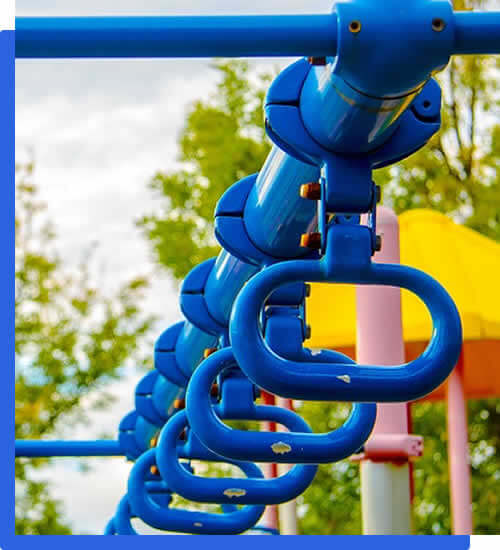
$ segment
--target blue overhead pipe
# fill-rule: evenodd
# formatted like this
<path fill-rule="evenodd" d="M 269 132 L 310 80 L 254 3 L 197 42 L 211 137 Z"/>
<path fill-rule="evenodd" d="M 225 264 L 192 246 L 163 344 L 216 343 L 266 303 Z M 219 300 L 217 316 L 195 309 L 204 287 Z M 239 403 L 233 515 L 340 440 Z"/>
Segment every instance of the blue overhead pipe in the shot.
<path fill-rule="evenodd" d="M 179 57 L 211 57 L 330 56 L 336 55 L 338 27 L 336 14 L 193 16 L 137 17 L 16 17 L 16 58 L 32 58 Z M 500 12 L 454 12 L 453 21 L 447 22 L 455 29 L 450 53 L 463 54 L 500 54 L 500 41 L 498 29 L 500 25 Z M 382 10 L 375 4 L 375 11 L 380 14 Z"/>
<path fill-rule="evenodd" d="M 16 440 L 15 445 L 15 456 L 32 458 L 43 457 L 84 457 L 115 456 L 124 456 L 124 452 L 118 441 L 110 440 L 80 441 L 66 441 L 56 440 L 52 441 L 38 440 Z"/>
<path fill-rule="evenodd" d="M 454 12 L 455 20 L 454 54 L 460 55 L 469 54 L 500 54 L 500 11 L 490 12 Z"/>
<path fill-rule="evenodd" d="M 136 17 L 22 17 L 16 18 L 16 58 L 144 57 L 225 57 L 327 55 L 335 55 L 336 39 L 336 16 L 331 14 L 299 15 L 196 16 Z"/>

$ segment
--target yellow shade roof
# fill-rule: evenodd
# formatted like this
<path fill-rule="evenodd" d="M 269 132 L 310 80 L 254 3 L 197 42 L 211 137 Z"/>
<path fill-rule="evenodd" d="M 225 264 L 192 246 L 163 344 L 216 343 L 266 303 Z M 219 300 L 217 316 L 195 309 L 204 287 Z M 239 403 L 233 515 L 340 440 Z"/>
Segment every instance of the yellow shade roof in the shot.
<path fill-rule="evenodd" d="M 469 392 L 470 396 L 500 394 L 500 245 L 472 230 L 456 224 L 442 214 L 429 210 L 420 209 L 409 211 L 399 216 L 401 253 L 401 263 L 420 269 L 432 276 L 446 288 L 457 305 L 462 320 L 464 339 L 464 359 L 466 379 L 475 377 L 474 390 Z M 356 340 L 355 325 L 355 287 L 347 285 L 316 284 L 312 285 L 311 295 L 307 304 L 308 321 L 312 328 L 312 338 L 306 342 L 309 347 L 342 349 L 352 355 Z M 431 322 L 425 306 L 411 293 L 403 290 L 402 297 L 403 331 L 408 360 L 423 350 L 431 334 Z"/>

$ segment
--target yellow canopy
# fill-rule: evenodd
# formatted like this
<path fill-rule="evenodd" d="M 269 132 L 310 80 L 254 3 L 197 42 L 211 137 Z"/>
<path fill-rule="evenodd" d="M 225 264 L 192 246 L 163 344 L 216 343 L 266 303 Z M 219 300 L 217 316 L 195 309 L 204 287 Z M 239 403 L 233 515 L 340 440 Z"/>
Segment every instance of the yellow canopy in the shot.
<path fill-rule="evenodd" d="M 500 245 L 470 229 L 456 224 L 442 214 L 429 210 L 419 209 L 409 211 L 399 216 L 401 252 L 401 263 L 420 269 L 432 276 L 446 288 L 456 303 L 462 320 L 464 339 L 464 374 L 467 397 L 482 397 L 500 395 Z M 355 323 L 355 286 L 320 284 L 312 284 L 311 294 L 307 304 L 308 321 L 312 329 L 312 337 L 307 342 L 308 347 L 339 349 L 353 356 L 356 338 Z M 403 329 L 407 360 L 417 356 L 424 348 L 429 339 L 431 331 L 431 321 L 424 305 L 411 293 L 403 290 L 402 299 Z M 431 396 L 439 399 L 443 394 L 443 387 Z"/>

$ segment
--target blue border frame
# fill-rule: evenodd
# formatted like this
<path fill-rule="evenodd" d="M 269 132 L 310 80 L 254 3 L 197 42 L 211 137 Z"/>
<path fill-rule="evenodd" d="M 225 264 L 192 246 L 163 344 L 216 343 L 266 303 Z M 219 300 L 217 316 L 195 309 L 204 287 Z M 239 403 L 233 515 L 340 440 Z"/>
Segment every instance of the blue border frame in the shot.
<path fill-rule="evenodd" d="M 1 31 L 0 36 L 0 150 L 1 206 L 0 225 L 4 265 L 0 272 L 0 305 L 2 313 L 2 339 L 3 361 L 0 377 L 4 395 L 0 401 L 1 429 L 4 445 L 0 458 L 0 548 L 6 550 L 13 548 L 30 548 L 30 544 L 65 550 L 66 540 L 56 536 L 45 537 L 31 542 L 25 536 L 14 536 L 14 269 L 14 261 L 15 159 L 14 136 L 15 110 L 15 69 L 14 54 L 15 46 L 14 31 Z M 429 550 L 448 548 L 464 550 L 470 547 L 469 536 L 451 537 L 413 537 L 409 536 L 371 537 L 369 541 L 363 536 L 337 536 L 334 541 L 316 535 L 314 543 L 317 548 L 330 548 L 333 543 L 339 548 L 363 548 L 369 544 L 371 548 L 385 550 L 404 546 L 406 550 L 421 550 L 423 544 Z M 136 548 L 143 543 L 133 538 L 120 539 L 105 537 L 92 542 L 96 549 L 125 548 Z M 229 548 L 233 543 L 225 536 L 212 537 L 200 542 L 198 537 L 180 539 L 179 544 L 197 549 L 203 544 Z M 273 537 L 259 540 L 258 546 L 270 550 L 282 545 L 288 548 L 304 544 L 300 538 L 277 539 Z M 167 542 L 161 537 L 149 537 L 147 550 L 164 549 Z M 252 538 L 240 537 L 238 545 L 241 550 L 255 550 L 256 541 Z M 87 536 L 81 536 L 71 543 L 75 550 L 88 548 Z"/>

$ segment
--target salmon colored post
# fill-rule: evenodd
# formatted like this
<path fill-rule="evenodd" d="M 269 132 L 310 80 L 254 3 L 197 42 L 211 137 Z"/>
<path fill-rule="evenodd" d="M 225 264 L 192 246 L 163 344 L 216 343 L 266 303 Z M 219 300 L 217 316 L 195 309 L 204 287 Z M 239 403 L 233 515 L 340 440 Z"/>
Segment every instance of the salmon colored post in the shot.
<path fill-rule="evenodd" d="M 275 504 L 266 506 L 263 518 L 263 524 L 267 527 L 275 529 L 279 529 L 278 512 L 278 508 Z M 264 469 L 266 478 L 273 478 L 278 477 L 278 473 L 277 464 L 272 463 L 268 463 L 264 465 Z M 277 403 L 274 395 L 261 390 L 261 396 L 263 404 L 268 405 L 274 405 Z M 264 430 L 275 432 L 277 428 L 275 422 L 264 422 Z"/>
<path fill-rule="evenodd" d="M 297 509 L 296 500 L 292 500 L 279 505 L 279 512 L 280 534 L 285 535 L 298 535 Z M 293 403 L 291 399 L 277 397 L 276 401 L 278 406 L 293 411 Z M 290 464 L 279 464 L 278 470 L 280 475 L 285 475 L 294 466 Z M 279 426 L 277 431 L 286 431 L 286 428 Z"/>
<path fill-rule="evenodd" d="M 448 436 L 448 448 L 452 526 L 452 533 L 458 535 L 472 535 L 472 506 L 470 470 L 468 446 L 466 401 L 464 392 L 463 375 L 463 355 L 461 354 L 459 361 L 448 381 L 447 388 L 447 414 Z"/>
<path fill-rule="evenodd" d="M 407 403 L 378 404 L 377 419 L 373 434 L 365 446 L 365 456 L 361 463 L 361 488 L 363 532 L 367 534 L 411 534 L 410 485 L 408 455 L 419 452 L 418 441 L 408 436 Z M 356 288 L 356 308 L 357 326 L 356 355 L 358 363 L 381 365 L 397 365 L 405 362 L 401 309 L 401 294 L 399 288 L 361 285 Z M 380 206 L 377 210 L 377 231 L 382 237 L 382 250 L 375 254 L 374 261 L 381 263 L 399 263 L 400 258 L 398 218 L 392 210 Z M 370 444 L 373 452 L 370 456 Z"/>

